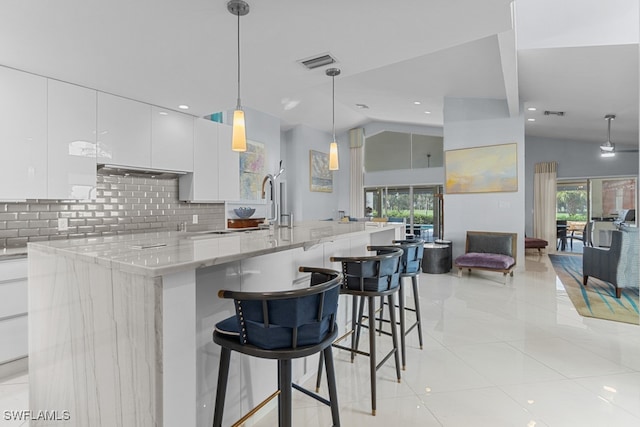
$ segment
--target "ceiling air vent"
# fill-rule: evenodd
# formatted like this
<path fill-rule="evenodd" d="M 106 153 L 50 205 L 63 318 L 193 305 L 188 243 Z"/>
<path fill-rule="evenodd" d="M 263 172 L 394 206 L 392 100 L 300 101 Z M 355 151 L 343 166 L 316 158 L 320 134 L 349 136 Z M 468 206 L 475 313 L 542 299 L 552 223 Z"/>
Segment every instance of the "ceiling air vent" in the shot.
<path fill-rule="evenodd" d="M 329 54 L 325 54 L 298 61 L 306 68 L 310 70 L 332 64 L 337 62 L 336 59 Z"/>
<path fill-rule="evenodd" d="M 544 113 L 545 116 L 554 115 L 561 117 L 564 116 L 565 112 L 561 111 L 553 111 L 548 110 L 544 111 Z"/>

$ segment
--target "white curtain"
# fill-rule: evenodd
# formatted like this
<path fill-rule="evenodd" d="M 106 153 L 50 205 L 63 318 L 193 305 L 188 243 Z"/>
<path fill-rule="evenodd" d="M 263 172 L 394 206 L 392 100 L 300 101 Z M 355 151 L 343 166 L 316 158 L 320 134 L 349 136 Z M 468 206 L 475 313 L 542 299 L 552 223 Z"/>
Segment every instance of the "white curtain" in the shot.
<path fill-rule="evenodd" d="M 350 200 L 349 215 L 355 218 L 360 218 L 364 217 L 364 204 L 363 183 L 364 179 L 363 164 L 363 153 L 364 131 L 363 127 L 349 130 L 350 150 Z"/>
<path fill-rule="evenodd" d="M 556 222 L 556 195 L 557 173 L 557 162 L 535 163 L 534 186 L 534 210 L 533 237 L 541 238 L 549 242 L 548 252 L 556 252 L 557 229 Z"/>

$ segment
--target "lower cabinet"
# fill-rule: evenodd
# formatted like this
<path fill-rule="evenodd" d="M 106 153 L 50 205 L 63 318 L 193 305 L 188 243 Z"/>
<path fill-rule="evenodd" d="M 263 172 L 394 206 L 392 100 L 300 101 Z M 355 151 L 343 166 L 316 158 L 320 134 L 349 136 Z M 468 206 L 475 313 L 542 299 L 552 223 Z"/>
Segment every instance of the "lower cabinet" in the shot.
<path fill-rule="evenodd" d="M 23 259 L 0 261 L 0 343 L 0 364 L 24 357 L 28 355 L 27 294 L 27 258 Z"/>

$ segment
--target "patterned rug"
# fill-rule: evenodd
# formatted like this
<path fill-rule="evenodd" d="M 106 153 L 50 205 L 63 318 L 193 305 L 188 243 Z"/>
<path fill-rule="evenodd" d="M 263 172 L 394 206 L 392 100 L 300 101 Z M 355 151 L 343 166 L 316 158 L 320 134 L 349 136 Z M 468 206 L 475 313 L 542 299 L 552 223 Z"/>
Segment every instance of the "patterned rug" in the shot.
<path fill-rule="evenodd" d="M 549 257 L 556 273 L 567 292 L 571 301 L 580 315 L 584 316 L 635 324 L 640 324 L 639 303 L 639 290 L 623 289 L 621 299 L 615 298 L 615 289 L 612 284 L 590 277 L 587 287 L 582 286 L 582 257 L 573 255 L 556 255 L 550 254 Z"/>

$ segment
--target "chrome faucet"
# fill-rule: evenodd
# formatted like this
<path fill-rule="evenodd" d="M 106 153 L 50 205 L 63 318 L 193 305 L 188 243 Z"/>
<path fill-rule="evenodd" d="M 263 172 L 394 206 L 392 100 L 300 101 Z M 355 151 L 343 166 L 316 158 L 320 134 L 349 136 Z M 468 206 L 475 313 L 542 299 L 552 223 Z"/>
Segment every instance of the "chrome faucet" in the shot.
<path fill-rule="evenodd" d="M 267 174 L 264 178 L 262 184 L 262 199 L 266 199 L 266 189 L 267 181 L 270 185 L 270 199 L 271 205 L 269 211 L 269 217 L 264 220 L 270 222 L 275 222 L 277 219 L 277 212 L 278 208 L 277 206 L 276 195 L 275 178 L 272 174 Z"/>
<path fill-rule="evenodd" d="M 266 189 L 267 181 L 270 185 L 270 200 L 271 204 L 269 213 L 270 217 L 265 219 L 266 222 L 274 223 L 278 221 L 278 210 L 276 179 L 284 172 L 284 168 L 282 166 L 282 159 L 279 165 L 279 171 L 275 176 L 271 174 L 267 174 L 264 178 L 262 184 L 262 199 L 266 199 Z"/>

